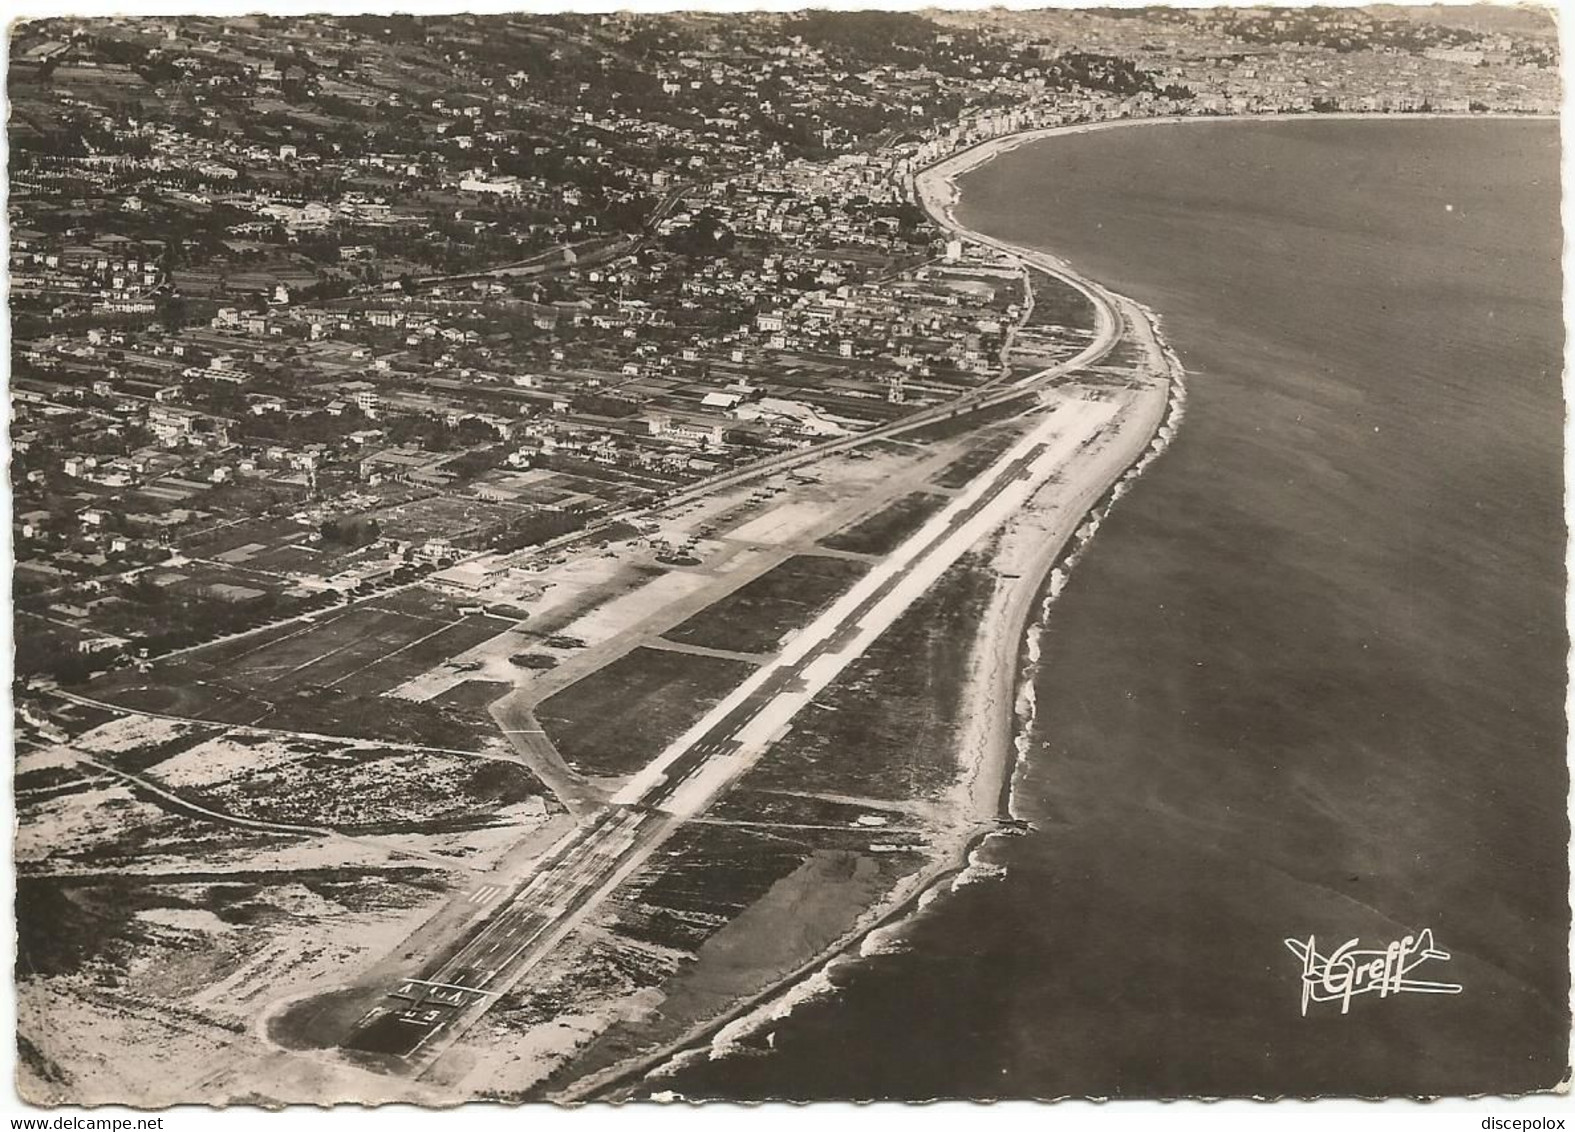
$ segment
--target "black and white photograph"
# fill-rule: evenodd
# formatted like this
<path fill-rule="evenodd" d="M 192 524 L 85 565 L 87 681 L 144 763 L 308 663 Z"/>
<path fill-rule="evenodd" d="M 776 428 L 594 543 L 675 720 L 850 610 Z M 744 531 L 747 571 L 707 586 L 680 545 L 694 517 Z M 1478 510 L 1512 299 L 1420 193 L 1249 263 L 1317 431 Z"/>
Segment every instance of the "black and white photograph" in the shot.
<path fill-rule="evenodd" d="M 1038 1101 L 1035 1129 L 1086 1100 L 1496 1098 L 1495 1114 L 1568 1096 L 1571 1021 L 1566 444 L 1559 10 L 1541 6 L 879 8 L 290 10 L 263 1 L 228 12 L 40 9 L 8 24 L 6 137 L 15 1110 L 275 1110 L 387 1104 L 466 1111 L 658 1102 Z"/>

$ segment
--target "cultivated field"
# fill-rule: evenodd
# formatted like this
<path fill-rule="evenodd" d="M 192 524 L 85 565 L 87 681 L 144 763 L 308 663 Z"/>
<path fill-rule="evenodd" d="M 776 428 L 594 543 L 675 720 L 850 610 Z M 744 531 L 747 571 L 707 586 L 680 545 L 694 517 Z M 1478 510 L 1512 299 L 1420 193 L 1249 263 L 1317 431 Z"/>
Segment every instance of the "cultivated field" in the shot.
<path fill-rule="evenodd" d="M 509 620 L 461 612 L 457 604 L 432 591 L 418 588 L 378 597 L 307 620 L 292 622 L 159 661 L 147 674 L 127 670 L 93 683 L 87 694 L 133 708 L 228 723 L 441 746 L 474 747 L 498 739 L 473 688 L 465 695 L 425 704 L 387 697 L 383 694 L 512 627 Z"/>

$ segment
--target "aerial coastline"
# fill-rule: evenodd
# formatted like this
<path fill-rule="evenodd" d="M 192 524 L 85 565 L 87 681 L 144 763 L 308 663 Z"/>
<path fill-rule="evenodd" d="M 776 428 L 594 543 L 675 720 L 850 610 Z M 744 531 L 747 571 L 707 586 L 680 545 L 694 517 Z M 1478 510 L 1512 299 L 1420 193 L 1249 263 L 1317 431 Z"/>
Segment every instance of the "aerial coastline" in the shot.
<path fill-rule="evenodd" d="M 1005 154 L 1060 138 L 1136 126 L 1271 122 L 1343 122 L 1404 123 L 1435 120 L 1557 120 L 1555 115 L 1518 112 L 1437 112 L 1396 114 L 1367 112 L 1289 113 L 1208 116 L 1182 115 L 1107 120 L 1037 128 L 985 139 L 913 173 L 913 195 L 936 226 L 967 242 L 1034 265 L 1087 295 L 1099 313 L 1102 337 L 1118 328 L 1141 339 L 1169 374 L 1161 411 L 1133 431 L 1143 442 L 1112 475 L 1109 467 L 1087 480 L 1084 508 L 1042 526 L 1027 540 L 1022 529 L 1044 519 L 1030 508 L 1021 522 L 1003 533 L 998 553 L 1009 564 L 1014 583 L 1003 585 L 981 626 L 967 693 L 978 706 L 967 739 L 960 744 L 963 761 L 970 768 L 968 809 L 980 824 L 1019 817 L 1013 803 L 1013 781 L 1024 769 L 1035 709 L 1034 685 L 1042 636 L 1053 605 L 1112 507 L 1171 443 L 1186 411 L 1186 370 L 1161 333 L 1160 314 L 1080 273 L 1064 257 L 1042 247 L 1013 243 L 968 227 L 955 215 L 963 197 L 962 178 Z M 963 840 L 862 916 L 850 932 L 800 969 L 633 1071 L 624 1066 L 612 1081 L 583 1081 L 563 1100 L 605 1095 L 611 1085 L 626 1090 L 642 1074 L 654 1071 L 645 1088 L 703 1058 L 726 1056 L 741 1040 L 789 1016 L 797 1004 L 835 991 L 825 972 L 842 957 L 877 958 L 881 947 L 854 950 L 874 936 L 899 939 L 906 919 L 955 887 L 1003 874 L 982 851 L 992 838 L 1017 835 L 1020 829 L 987 829 Z M 1098 360 L 1092 348 L 1079 361 Z"/>
<path fill-rule="evenodd" d="M 1174 315 L 1169 336 L 1200 377 L 1180 444 L 1148 491 L 1139 491 L 1042 642 L 1040 725 L 1013 803 L 1037 830 L 1000 844 L 1007 877 L 944 906 L 910 948 L 839 983 L 839 994 L 781 1026 L 773 1055 L 678 1078 L 673 1087 L 698 1095 L 770 1096 L 783 1080 L 820 1073 L 902 1100 L 992 1089 L 992 1076 L 1010 1069 L 1013 1095 L 1125 1094 L 1135 1061 L 1170 1057 L 1172 1095 L 1354 1093 L 1445 1093 L 1508 1076 L 1525 1088 L 1543 1088 L 1559 1074 L 1560 909 L 1562 633 L 1530 609 L 1555 610 L 1561 592 L 1558 459 L 1557 207 L 1549 170 L 1557 136 L 1545 120 L 1431 129 L 1428 115 L 1361 116 L 1395 130 L 1269 126 L 1208 136 L 1106 138 L 1065 156 L 1051 145 L 991 171 L 958 211 L 978 227 L 1036 241 Z M 1379 935 L 1398 924 L 1444 922 L 1462 950 L 1493 949 L 1461 964 L 1472 1002 L 1427 1006 L 1427 1045 L 1448 1068 L 1384 1064 L 1383 1050 L 1417 1023 L 1381 1010 L 1351 1019 L 1351 1052 L 1323 1048 L 1310 1027 L 1285 1029 L 1279 995 L 1295 990 L 1266 947 L 1292 924 Z M 1462 810 L 1501 770 L 1480 761 L 1489 727 L 1512 728 L 1529 778 L 1552 805 L 1528 807 L 1547 836 L 1521 839 Z M 1026 1054 L 972 997 L 991 970 L 1033 971 L 1040 961 L 1057 968 L 1010 1008 L 1058 1023 Z M 1228 1007 L 1245 1034 L 1194 1049 L 1193 1019 L 1215 1008 L 1215 997 L 1177 974 L 1257 964 Z M 916 1065 L 893 1071 L 862 1055 L 843 1073 L 815 1048 L 842 1035 L 901 1034 L 909 1017 L 941 1021 L 902 1047 Z M 1482 290 L 1434 311 L 1426 281 L 1464 269 L 1477 242 L 1502 234 L 1512 241 Z M 1548 1003 L 1548 1023 L 1495 1058 L 1474 1035 L 1515 1025 L 1503 995 Z M 1387 191 L 1359 235 L 1341 227 L 1361 199 L 1355 190 L 1304 203 L 1325 173 L 1344 186 L 1358 169 Z M 1515 892 L 1513 905 L 1485 916 L 1463 894 L 1444 898 L 1422 874 L 1448 862 L 1468 885 Z M 1253 243 L 1288 226 L 1307 233 L 1283 249 L 1313 270 L 1287 281 Z M 1177 171 L 1160 204 L 1119 191 L 1157 163 Z M 979 1026 L 987 1035 L 973 1064 L 955 1070 L 943 1034 Z M 973 924 L 1010 915 L 1029 940 L 970 946 Z M 1498 872 L 1461 846 L 1460 822 L 1476 822 L 1505 856 Z M 1501 642 L 1538 697 L 1494 676 L 1481 651 Z M 1121 973 L 1089 976 L 1114 939 L 1137 942 Z M 1354 845 L 1337 866 L 1313 868 L 1308 822 L 1321 842 Z M 1430 559 L 1459 536 L 1471 557 L 1433 577 Z M 1511 463 L 1492 473 L 1464 453 L 1478 438 Z M 1402 777 L 1369 802 L 1369 757 Z M 1499 945 L 1527 933 L 1545 941 L 1545 963 Z M 1484 431 L 1478 414 L 1502 397 L 1515 418 Z M 1427 510 L 1443 482 L 1458 501 L 1446 524 Z M 1499 358 L 1494 385 L 1481 390 L 1469 361 Z M 1067 189 L 1027 198 L 1065 162 Z M 1351 326 L 1352 345 L 1328 344 L 1320 327 Z M 1411 406 L 1434 393 L 1441 411 L 1419 420 Z M 1273 706 L 1242 705 L 1245 688 L 1264 688 Z M 1112 1017 L 1118 1023 L 1085 1054 L 1086 1035 Z M 914 984 L 926 988 L 923 1010 L 901 1005 Z M 1148 1033 L 1130 1062 L 1120 1034 Z M 1265 1074 L 1262 1052 L 1283 1053 L 1283 1063 Z M 1418 816 L 1394 828 L 1395 805 Z"/>
<path fill-rule="evenodd" d="M 1199 124 L 1235 124 L 1273 122 L 1355 122 L 1392 123 L 1463 120 L 1558 121 L 1558 114 L 1539 111 L 1454 111 L 1432 110 L 1397 113 L 1374 111 L 1284 112 L 1261 112 L 1234 114 L 1168 114 L 1132 117 L 1120 117 L 1031 128 L 985 138 L 939 160 L 914 175 L 915 183 L 924 205 L 936 223 L 976 241 L 989 242 L 990 238 L 963 227 L 953 214 L 959 200 L 958 179 L 1003 155 L 1031 144 L 1058 138 L 1139 126 L 1165 126 Z"/>
<path fill-rule="evenodd" d="M 833 991 L 827 969 L 843 962 L 875 958 L 901 938 L 907 920 L 954 889 L 999 877 L 1002 870 L 987 859 L 990 839 L 1020 835 L 1012 802 L 1013 777 L 1021 770 L 1025 739 L 1033 719 L 1032 683 L 1040 626 L 1112 506 L 1172 441 L 1185 404 L 1185 371 L 1160 334 L 1157 315 L 1132 300 L 1115 294 L 1044 250 L 1011 244 L 968 228 L 955 219 L 956 177 L 1020 143 L 1080 129 L 1067 127 L 996 139 L 916 173 L 914 192 L 935 225 L 963 240 L 1035 266 L 1084 294 L 1095 307 L 1099 326 L 1093 343 L 1062 367 L 1068 371 L 1099 361 L 1121 337 L 1131 336 L 1163 379 L 1144 400 L 1140 411 L 1102 437 L 1103 457 L 1084 472 L 1069 495 L 1063 485 L 1054 500 L 1034 499 L 999 531 L 990 553 L 1001 580 L 979 624 L 963 696 L 973 707 L 958 745 L 959 761 L 966 769 L 961 824 L 948 844 L 938 847 L 928 866 L 866 910 L 844 936 L 795 970 L 680 1041 L 634 1066 L 620 1066 L 608 1076 L 587 1078 L 553 1099 L 566 1101 L 622 1096 L 660 1086 L 662 1078 L 700 1059 L 727 1055 L 741 1040 L 790 1015 L 796 1004 Z"/>
<path fill-rule="evenodd" d="M 1086 296 L 1096 314 L 1091 343 L 1053 370 L 1071 375 L 1103 358 L 1123 338 L 1134 342 L 1154 374 L 1162 376 L 1133 413 L 1100 436 L 1101 459 L 1086 468 L 1069 492 L 1065 483 L 1034 498 L 996 533 L 989 555 L 1000 580 L 979 623 L 962 696 L 971 706 L 964 733 L 958 738 L 958 762 L 964 769 L 952 831 L 929 853 L 929 862 L 860 913 L 845 933 L 814 956 L 667 1047 L 544 1095 L 558 1102 L 636 1096 L 697 1059 L 726 1056 L 742 1041 L 790 1014 L 797 1003 L 833 991 L 828 971 L 839 963 L 874 958 L 902 936 L 905 920 L 954 889 L 1002 875 L 986 858 L 991 838 L 1015 835 L 1011 784 L 1020 770 L 1023 739 L 1032 722 L 1031 679 L 1037 642 L 1036 630 L 1111 507 L 1172 440 L 1185 404 L 1185 371 L 1160 334 L 1158 317 L 1139 303 L 1114 293 L 1044 250 L 1012 244 L 968 228 L 955 218 L 958 176 L 1019 144 L 1082 130 L 1074 125 L 992 139 L 914 174 L 913 193 L 935 226 L 969 244 L 1036 268 Z"/>
<path fill-rule="evenodd" d="M 1518 615 L 1467 623 L 1482 594 L 1430 557 L 1433 505 L 1541 507 L 1541 253 L 1529 251 L 1548 177 L 1546 127 L 1418 128 L 1434 119 L 1546 120 L 1558 83 L 1547 20 L 1424 23 L 1374 12 L 1248 15 L 1156 9 L 1129 17 L 1089 12 L 39 20 L 18 28 L 11 65 L 17 657 L 18 1091 L 32 1104 L 585 1102 L 643 1097 L 829 1099 L 1115 1095 L 1135 1063 L 1118 1046 L 1164 1029 L 1146 1007 L 1223 945 L 1257 972 L 1286 931 L 1338 929 L 1346 885 L 1373 916 L 1428 917 L 1460 955 L 1464 983 L 1508 994 L 1480 957 L 1544 987 L 1541 970 L 1403 864 L 1435 853 L 1420 804 L 1397 829 L 1330 799 L 1371 769 L 1353 751 L 1406 753 L 1389 774 L 1426 798 L 1416 767 L 1457 775 L 1452 737 L 1413 738 L 1454 711 L 1462 736 L 1500 704 L 1453 663 Z M 1434 284 L 1468 274 L 1449 249 L 1521 246 L 1523 290 L 1485 278 L 1486 329 L 1468 307 L 1430 335 Z M 1509 393 L 1504 426 L 1447 411 L 1477 393 L 1434 339 L 1528 330 L 1469 359 Z M 1325 217 L 1319 156 L 1374 187 Z M 1239 1028 L 1279 1006 L 1277 972 L 1232 1000 Z M 1546 655 L 1528 635 L 1494 662 L 1538 688 Z M 1116 126 L 1257 123 L 1262 130 L 1117 138 Z M 1438 651 L 1407 665 L 1402 643 L 1439 608 Z M 1134 1091 L 1164 1092 L 1185 1074 L 1163 1050 Z M 1432 703 L 1436 671 L 1458 684 L 1431 714 L 1335 708 Z M 1405 409 L 1410 382 L 1447 388 L 1427 422 Z M 1552 724 L 1523 704 L 1519 748 L 1539 752 Z M 1439 458 L 1505 435 L 1495 466 Z M 1537 523 L 1495 546 L 1534 561 Z M 1394 122 L 1401 145 L 1369 129 L 1291 123 Z M 1429 810 L 1463 823 L 1451 791 Z M 1454 443 L 1406 446 L 1426 426 Z M 1468 885 L 1492 865 L 1455 860 Z M 1131 970 L 1103 969 L 1117 939 Z M 1534 881 L 1507 888 L 1537 910 Z"/>

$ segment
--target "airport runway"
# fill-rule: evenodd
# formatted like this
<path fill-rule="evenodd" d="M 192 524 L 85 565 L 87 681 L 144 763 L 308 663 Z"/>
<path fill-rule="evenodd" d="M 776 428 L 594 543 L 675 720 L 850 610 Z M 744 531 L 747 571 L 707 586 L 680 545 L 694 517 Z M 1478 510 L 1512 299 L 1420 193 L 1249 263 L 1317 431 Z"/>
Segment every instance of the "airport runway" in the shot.
<path fill-rule="evenodd" d="M 385 999 L 359 1022 L 343 1044 L 348 1049 L 387 1056 L 389 1066 L 418 1073 L 474 1023 L 497 997 L 519 981 L 598 904 L 646 862 L 653 850 L 687 819 L 703 811 L 757 761 L 786 730 L 793 716 L 852 662 L 954 563 L 1104 431 L 1118 411 L 1112 402 L 1067 399 L 840 599 L 790 640 L 778 657 L 757 671 L 624 787 L 614 799 L 543 855 L 511 892 L 490 892 L 473 896 L 482 920 L 447 958 L 391 987 Z"/>

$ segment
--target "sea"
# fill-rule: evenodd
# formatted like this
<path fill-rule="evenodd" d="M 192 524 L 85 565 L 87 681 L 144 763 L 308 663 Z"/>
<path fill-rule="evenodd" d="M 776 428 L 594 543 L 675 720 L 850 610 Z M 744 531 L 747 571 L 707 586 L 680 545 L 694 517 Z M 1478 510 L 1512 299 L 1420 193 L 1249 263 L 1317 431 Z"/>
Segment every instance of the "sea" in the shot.
<path fill-rule="evenodd" d="M 1041 141 L 1001 156 L 963 178 L 958 216 L 967 226 L 1052 253 L 1153 310 L 1188 373 L 1189 399 L 1174 442 L 1111 511 L 1063 590 L 1035 625 L 1034 712 L 1009 802 L 1031 833 L 991 839 L 979 852 L 991 878 L 935 898 L 869 955 L 840 961 L 748 1037 L 692 1056 L 648 1086 L 694 1098 L 993 1098 L 1506 1094 L 1554 1087 L 1568 1062 L 1568 902 L 1560 187 L 1558 125 L 1545 120 L 1309 119 L 1140 125 Z M 1304 963 L 1286 942 L 1377 950 L 1427 929 L 1436 954 L 1407 977 L 1459 988 L 1458 993 L 1374 993 L 1303 1003 Z"/>

